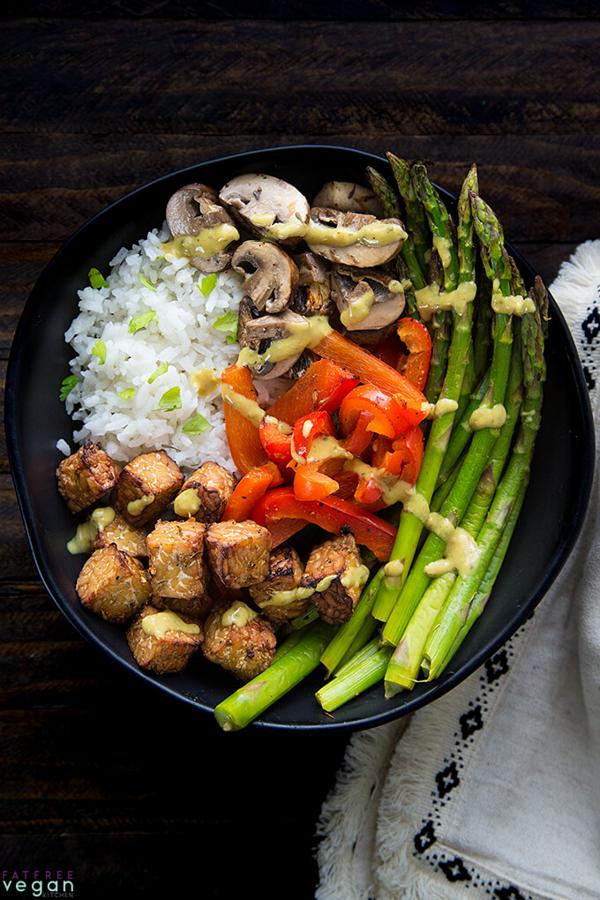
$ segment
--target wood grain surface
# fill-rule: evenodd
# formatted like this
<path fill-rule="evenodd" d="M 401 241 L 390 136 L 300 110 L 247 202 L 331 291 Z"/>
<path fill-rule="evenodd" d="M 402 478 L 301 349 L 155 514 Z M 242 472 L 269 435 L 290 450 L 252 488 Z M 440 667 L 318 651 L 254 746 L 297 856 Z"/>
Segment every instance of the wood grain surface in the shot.
<path fill-rule="evenodd" d="M 579 241 L 599 235 L 600 183 L 599 8 L 591 2 L 478 4 L 473 20 L 466 2 L 398 4 L 384 0 L 338 1 L 313 7 L 301 2 L 165 2 L 161 0 L 92 0 L 88 3 L 8 0 L 3 6 L 0 45 L 0 374 L 4 377 L 13 331 L 33 281 L 67 236 L 108 202 L 161 174 L 226 152 L 291 143 L 336 143 L 434 160 L 432 175 L 444 185 L 455 189 L 471 160 L 479 162 L 482 191 L 501 215 L 507 235 L 549 280 Z M 252 729 L 238 735 L 222 735 L 213 723 L 143 687 L 81 641 L 51 603 L 38 580 L 27 548 L 2 442 L 0 446 L 0 841 L 3 867 L 74 869 L 77 898 L 166 896 L 230 897 L 251 891 L 262 897 L 306 898 L 313 895 L 316 873 L 312 855 L 317 814 L 342 758 L 345 736 L 291 735 Z"/>

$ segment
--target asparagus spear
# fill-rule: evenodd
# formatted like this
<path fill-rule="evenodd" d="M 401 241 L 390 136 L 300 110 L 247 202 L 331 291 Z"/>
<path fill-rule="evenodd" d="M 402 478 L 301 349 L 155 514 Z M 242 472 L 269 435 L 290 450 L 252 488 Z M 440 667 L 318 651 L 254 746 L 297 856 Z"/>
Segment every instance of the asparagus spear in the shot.
<path fill-rule="evenodd" d="M 390 661 L 385 678 L 386 697 L 392 696 L 403 688 L 412 689 L 417 679 L 425 645 L 435 621 L 447 599 L 457 578 L 456 573 L 448 573 L 433 580 L 426 589 L 405 630 Z M 473 537 L 477 538 L 493 499 L 501 475 L 508 457 L 521 406 L 523 373 L 519 343 L 514 341 L 506 404 L 507 418 L 494 445 L 488 464 L 482 475 L 461 523 L 461 527 Z M 421 565 L 418 559 L 415 566 Z"/>
<path fill-rule="evenodd" d="M 318 666 L 320 656 L 331 636 L 334 627 L 321 622 L 317 622 L 305 630 L 301 640 L 264 671 L 225 699 L 215 708 L 214 713 L 218 723 L 224 731 L 238 730 L 244 727 L 311 673 Z"/>
<path fill-rule="evenodd" d="M 455 412 L 448 412 L 433 420 L 415 490 L 429 503 L 434 491 L 454 421 Z M 458 402 L 462 382 L 464 357 L 469 345 L 473 316 L 472 303 L 468 303 L 464 312 L 454 312 L 454 327 L 446 376 L 440 398 Z M 412 562 L 423 527 L 423 522 L 409 511 L 403 511 L 390 560 L 402 560 L 404 567 L 404 580 Z M 373 612 L 374 617 L 386 622 L 397 600 L 398 590 L 385 581 L 379 589 Z M 471 206 L 465 199 L 478 188 L 476 169 L 472 166 L 461 189 L 460 216 L 470 218 Z M 435 218 L 442 220 L 444 214 L 440 212 Z M 432 197 L 435 202 L 435 193 Z"/>
<path fill-rule="evenodd" d="M 460 417 L 458 415 L 458 409 L 456 418 L 457 424 L 453 430 L 439 474 L 438 485 L 442 485 L 446 481 L 468 443 L 472 435 L 470 420 L 472 414 L 481 404 L 488 391 L 489 379 L 489 371 L 484 374 L 476 390 L 472 395 L 469 403 Z"/>
<path fill-rule="evenodd" d="M 398 189 L 406 210 L 406 229 L 412 238 L 417 258 L 422 271 L 426 270 L 429 251 L 431 247 L 431 240 L 424 210 L 416 193 L 412 175 L 412 167 L 403 159 L 388 151 L 387 155 Z"/>
<path fill-rule="evenodd" d="M 400 217 L 400 206 L 395 190 L 383 175 L 371 167 L 367 167 L 367 176 L 374 192 L 382 206 L 385 216 L 395 218 Z M 414 289 L 422 289 L 425 285 L 425 266 L 421 264 L 415 246 L 412 231 L 406 222 L 408 234 L 401 249 L 401 257 L 405 264 Z"/>
<path fill-rule="evenodd" d="M 457 635 L 447 656 L 437 675 L 442 673 L 453 658 L 469 632 L 486 607 L 488 601 L 504 560 L 517 523 L 526 493 L 527 483 L 524 482 L 518 494 L 487 572 L 482 580 L 470 606 L 467 619 Z"/>
<path fill-rule="evenodd" d="M 380 649 L 380 642 L 378 637 L 374 637 L 353 653 L 343 665 L 338 670 L 333 677 L 337 678 L 342 677 L 361 667 L 365 660 Z"/>
<path fill-rule="evenodd" d="M 362 650 L 375 634 L 378 629 L 379 623 L 371 616 L 364 620 L 352 642 L 350 644 L 346 653 L 342 659 L 340 667 L 335 673 L 336 676 L 357 653 Z M 377 645 L 380 643 L 379 638 L 375 638 Z"/>
<path fill-rule="evenodd" d="M 523 376 L 525 397 L 521 414 L 521 428 L 508 466 L 499 486 L 477 542 L 480 554 L 478 563 L 470 574 L 458 580 L 439 614 L 425 648 L 423 668 L 428 679 L 436 678 L 446 663 L 450 652 L 463 626 L 468 620 L 471 606 L 479 588 L 491 564 L 503 534 L 509 523 L 512 509 L 527 482 L 536 439 L 540 424 L 544 382 L 546 373 L 544 355 L 544 328 L 542 320 L 547 310 L 547 295 L 541 280 L 537 279 L 530 294 L 536 305 L 536 313 L 524 315 L 522 322 Z"/>
<path fill-rule="evenodd" d="M 396 646 L 430 580 L 423 571 L 425 565 L 440 558 L 443 554 L 444 542 L 432 532 L 425 541 L 417 563 L 413 568 L 396 601 L 383 632 L 383 639 Z M 492 447 L 499 433 L 498 429 L 486 428 L 477 432 L 474 436 L 455 484 L 441 508 L 441 514 L 458 524 L 464 513 L 488 460 Z M 482 256 L 488 277 L 498 280 L 501 292 L 506 296 L 510 295 L 511 271 L 504 251 L 502 230 L 492 210 L 476 195 L 472 192 L 471 201 L 475 217 L 475 226 L 480 240 Z M 512 341 L 512 318 L 499 312 L 495 316 L 494 348 L 488 389 L 482 405 L 489 407 L 504 403 L 510 365 Z M 432 496 L 424 493 L 428 502 Z M 439 471 L 439 465 L 436 472 L 436 482 Z M 424 458 L 421 475 L 425 466 Z"/>
<path fill-rule="evenodd" d="M 489 365 L 493 312 L 491 306 L 491 283 L 487 278 L 478 277 L 477 281 L 480 286 L 479 293 L 479 299 L 475 316 L 473 336 L 473 358 L 475 378 L 475 383 L 481 382 Z"/>
<path fill-rule="evenodd" d="M 316 698 L 325 711 L 331 712 L 380 681 L 386 669 L 391 653 L 391 648 L 382 647 L 374 653 L 368 656 L 359 667 L 352 669 L 348 674 L 335 678 L 315 693 Z"/>

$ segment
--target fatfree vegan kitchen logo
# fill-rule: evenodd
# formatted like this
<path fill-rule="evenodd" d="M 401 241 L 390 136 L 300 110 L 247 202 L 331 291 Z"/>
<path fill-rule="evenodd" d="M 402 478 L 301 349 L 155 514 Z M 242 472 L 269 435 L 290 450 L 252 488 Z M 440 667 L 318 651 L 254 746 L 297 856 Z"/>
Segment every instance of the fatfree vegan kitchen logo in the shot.
<path fill-rule="evenodd" d="M 0 898 L 5 896 L 14 897 L 20 897 L 51 898 L 55 900 L 59 898 L 75 898 L 74 876 L 72 871 L 52 870 L 11 870 L 3 869 L 0 887 Z"/>

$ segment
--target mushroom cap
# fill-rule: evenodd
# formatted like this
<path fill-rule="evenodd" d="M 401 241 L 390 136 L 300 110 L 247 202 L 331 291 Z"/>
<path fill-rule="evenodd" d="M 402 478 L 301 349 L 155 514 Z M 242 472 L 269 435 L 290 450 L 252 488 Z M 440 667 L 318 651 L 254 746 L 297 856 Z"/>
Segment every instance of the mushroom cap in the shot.
<path fill-rule="evenodd" d="M 355 269 L 338 265 L 332 272 L 332 291 L 338 310 L 342 313 L 368 293 L 373 295 L 372 304 L 366 316 L 358 321 L 347 320 L 344 324 L 347 330 L 353 333 L 384 329 L 393 324 L 402 314 L 405 304 L 404 292 L 398 281 L 389 275 L 376 270 Z"/>
<path fill-rule="evenodd" d="M 234 211 L 241 220 L 254 231 L 265 238 L 276 241 L 302 237 L 306 230 L 310 208 L 308 202 L 302 193 L 292 185 L 274 176 L 251 173 L 235 177 L 224 185 L 219 194 L 220 200 Z"/>
<path fill-rule="evenodd" d="M 327 259 L 337 263 L 363 268 L 368 268 L 384 264 L 395 256 L 402 246 L 406 235 L 400 220 L 396 218 L 378 219 L 374 216 L 325 208 L 311 208 L 309 227 L 305 240 L 312 251 Z"/>
<path fill-rule="evenodd" d="M 284 339 L 292 334 L 289 325 L 300 325 L 307 320 L 288 309 L 278 315 L 256 316 L 249 299 L 244 297 L 240 304 L 238 324 L 238 338 L 240 347 L 247 347 L 257 352 L 262 353 L 266 352 L 271 341 Z M 297 352 L 292 352 L 289 357 L 272 363 L 268 361 L 258 366 L 251 367 L 256 375 L 261 378 L 272 379 L 285 375 L 294 365 L 305 348 L 301 347 Z"/>
<path fill-rule="evenodd" d="M 185 235 L 196 235 L 203 229 L 226 223 L 232 224 L 231 218 L 225 209 L 219 204 L 216 191 L 207 185 L 196 183 L 191 183 L 180 188 L 172 195 L 167 204 L 166 211 L 167 223 L 173 237 Z"/>
<path fill-rule="evenodd" d="M 314 198 L 312 207 L 330 208 L 344 212 L 368 213 L 378 217 L 383 217 L 383 209 L 375 194 L 370 188 L 353 182 L 337 181 L 329 181 L 324 184 Z"/>
<path fill-rule="evenodd" d="M 235 251 L 231 260 L 233 268 L 244 277 L 244 291 L 251 299 L 258 310 L 274 313 L 281 312 L 289 303 L 298 285 L 298 268 L 292 259 L 279 247 L 273 243 L 249 240 L 242 243 Z"/>

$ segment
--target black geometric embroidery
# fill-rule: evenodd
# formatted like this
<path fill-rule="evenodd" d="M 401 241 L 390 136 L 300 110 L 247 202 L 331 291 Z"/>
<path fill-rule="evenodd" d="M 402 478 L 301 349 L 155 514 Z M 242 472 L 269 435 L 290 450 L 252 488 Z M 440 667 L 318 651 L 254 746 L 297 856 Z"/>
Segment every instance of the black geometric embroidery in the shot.
<path fill-rule="evenodd" d="M 483 727 L 483 722 L 481 712 L 481 707 L 478 705 L 467 712 L 460 717 L 459 721 L 461 729 L 461 733 L 464 740 L 465 740 Z"/>
<path fill-rule="evenodd" d="M 440 863 L 440 868 L 444 873 L 449 882 L 466 881 L 471 881 L 471 876 L 459 857 L 456 857 L 452 860 Z"/>
<path fill-rule="evenodd" d="M 594 377 L 586 365 L 583 365 L 583 372 L 585 381 L 589 391 L 593 391 L 596 385 L 596 382 Z"/>
<path fill-rule="evenodd" d="M 592 343 L 595 338 L 600 334 L 600 312 L 597 307 L 594 307 L 582 324 L 582 329 L 588 343 Z"/>
<path fill-rule="evenodd" d="M 440 798 L 442 798 L 452 791 L 460 783 L 455 762 L 453 762 L 435 776 L 438 788 L 438 794 Z"/>
<path fill-rule="evenodd" d="M 485 663 L 485 667 L 487 676 L 487 680 L 489 684 L 493 683 L 503 675 L 507 673 L 509 669 L 506 650 L 504 648 L 501 650 Z"/>
<path fill-rule="evenodd" d="M 430 848 L 435 843 L 436 839 L 433 822 L 429 820 L 419 833 L 414 836 L 414 845 L 417 852 L 421 853 Z"/>
<path fill-rule="evenodd" d="M 494 891 L 494 896 L 502 900 L 526 900 L 523 894 L 514 886 L 508 886 L 510 887 L 499 888 Z"/>

